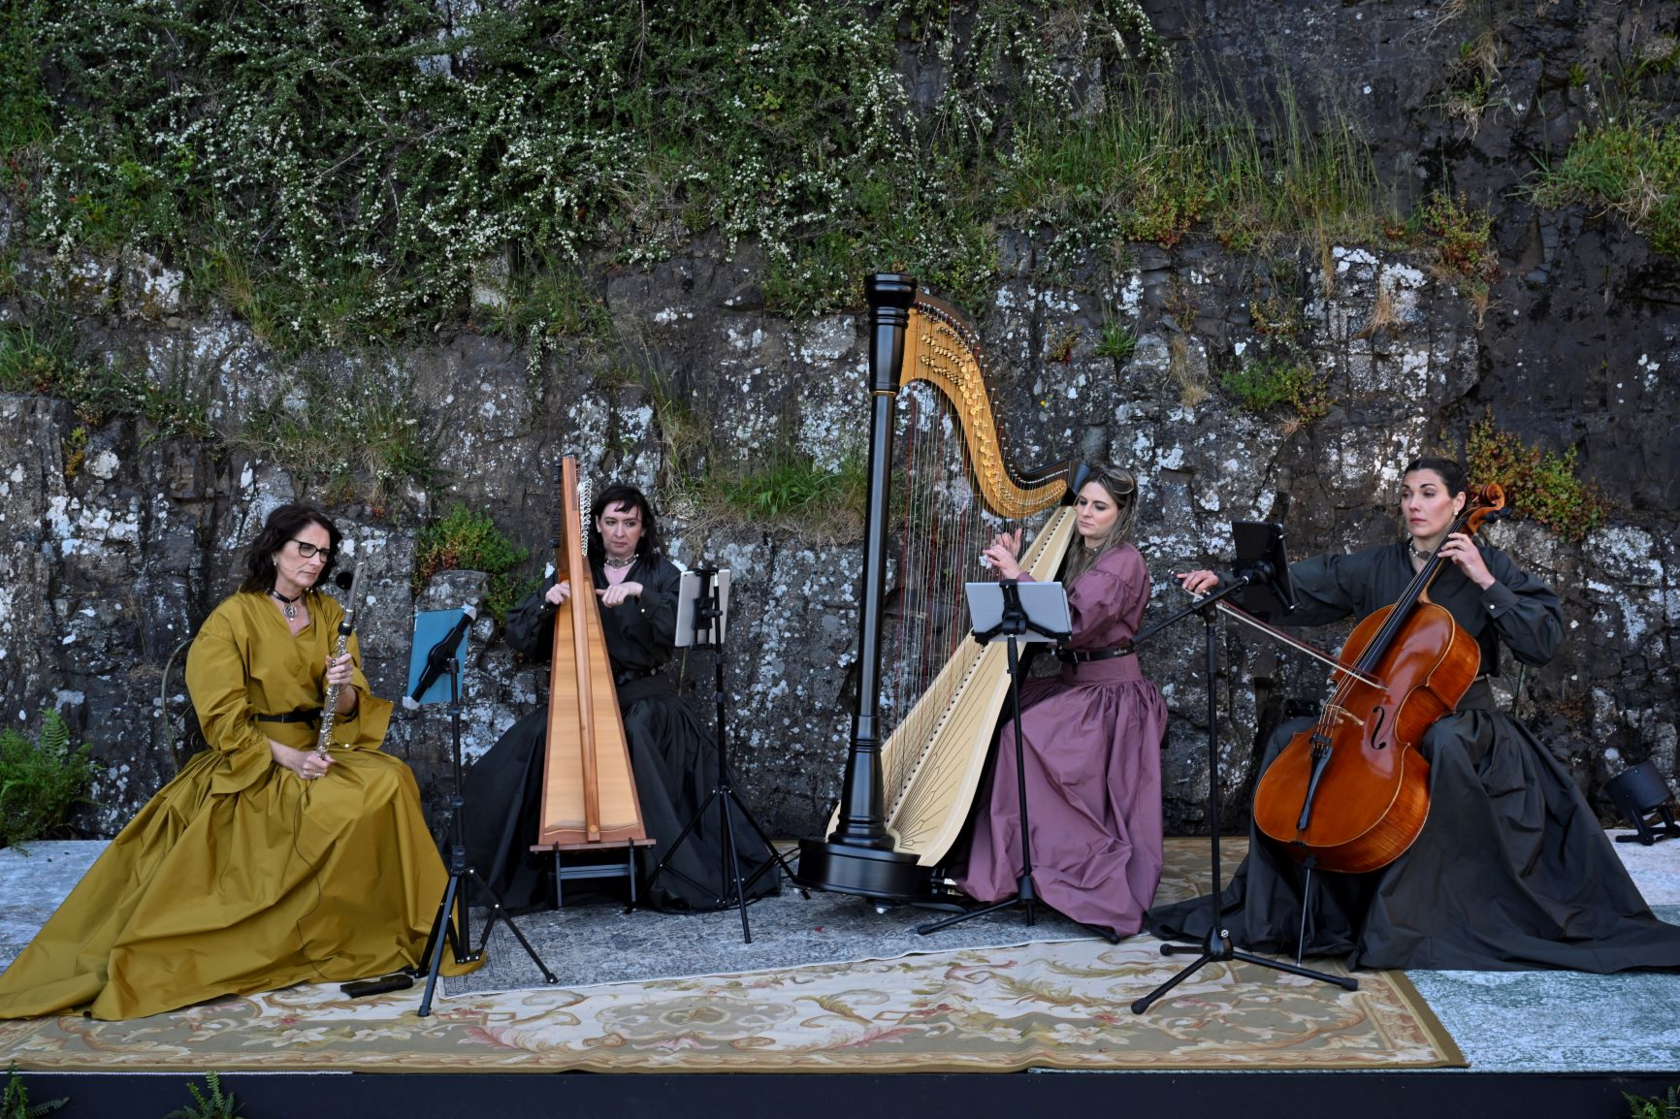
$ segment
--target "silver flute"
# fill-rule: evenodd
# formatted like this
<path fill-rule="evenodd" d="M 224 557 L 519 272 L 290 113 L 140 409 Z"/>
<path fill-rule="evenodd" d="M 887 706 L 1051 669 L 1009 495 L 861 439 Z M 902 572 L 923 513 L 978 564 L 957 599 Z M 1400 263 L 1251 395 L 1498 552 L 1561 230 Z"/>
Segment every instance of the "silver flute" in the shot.
<path fill-rule="evenodd" d="M 347 606 L 338 629 L 338 639 L 334 660 L 341 658 L 346 654 L 349 639 L 354 629 L 354 623 L 359 601 L 359 588 L 363 566 L 358 565 L 352 575 Z M 325 690 L 318 740 L 314 751 L 321 756 L 329 756 L 331 736 L 341 685 L 329 684 Z"/>

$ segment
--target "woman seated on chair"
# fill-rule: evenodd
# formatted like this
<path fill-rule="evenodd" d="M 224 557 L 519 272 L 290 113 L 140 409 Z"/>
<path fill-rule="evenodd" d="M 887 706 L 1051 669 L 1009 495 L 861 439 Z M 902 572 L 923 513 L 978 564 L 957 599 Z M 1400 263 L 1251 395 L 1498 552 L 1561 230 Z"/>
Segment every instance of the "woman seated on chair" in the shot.
<path fill-rule="evenodd" d="M 660 534 L 650 502 L 637 487 L 614 483 L 595 498 L 590 509 L 587 549 L 645 828 L 658 845 L 638 850 L 642 879 L 646 879 L 702 805 L 717 781 L 717 758 L 710 734 L 700 725 L 661 669 L 673 658 L 681 572 L 661 554 Z M 464 785 L 467 858 L 508 908 L 519 909 L 546 904 L 553 899 L 553 856 L 529 851 L 539 832 L 547 710 L 541 707 L 518 720 L 468 772 Z M 727 888 L 722 869 L 723 839 L 717 811 L 708 811 L 690 832 L 662 875 L 639 894 L 661 908 L 688 910 L 716 909 Z M 552 581 L 522 601 L 509 616 L 506 638 L 515 651 L 538 663 L 550 660 L 557 606 L 571 596 L 570 584 Z M 744 820 L 734 830 L 743 875 L 750 877 L 769 860 L 769 850 Z M 772 866 L 748 888 L 749 899 L 775 891 L 779 880 Z"/>
<path fill-rule="evenodd" d="M 1073 629 L 1059 677 L 1027 680 L 1020 685 L 1021 726 L 1034 883 L 1039 899 L 1073 920 L 1124 935 L 1137 932 L 1159 882 L 1163 856 L 1159 758 L 1166 721 L 1165 702 L 1124 645 L 1136 631 L 1149 597 L 1150 581 L 1144 559 L 1129 539 L 1136 509 L 1137 485 L 1131 474 L 1111 467 L 1098 467 L 1076 496 L 1076 534 L 1064 575 Z M 956 878 L 963 891 L 983 902 L 998 901 L 1017 892 L 1022 856 L 1014 723 L 1002 727 L 979 796 L 966 867 Z M 1020 534 L 999 534 L 984 553 L 1001 579 L 1032 579 L 1019 568 Z"/>
<path fill-rule="evenodd" d="M 1486 676 L 1497 673 L 1500 644 L 1524 665 L 1544 665 L 1564 637 L 1558 597 L 1498 549 L 1449 530 L 1468 499 L 1465 471 L 1450 459 L 1427 457 L 1412 461 L 1403 471 L 1399 507 L 1408 538 L 1346 555 L 1319 555 L 1289 566 L 1297 602 L 1290 625 L 1316 625 L 1365 616 L 1396 602 L 1433 554 L 1446 561 L 1428 592 L 1480 646 L 1481 671 L 1454 711 L 1439 718 L 1420 739 L 1419 754 L 1429 765 L 1429 812 L 1412 846 L 1388 865 L 1365 874 L 1307 873 L 1283 849 L 1251 825 L 1250 853 L 1223 896 L 1221 924 L 1239 947 L 1252 951 L 1347 956 L 1353 966 L 1383 968 L 1516 969 L 1552 967 L 1597 972 L 1680 967 L 1680 930 L 1653 917 L 1569 774 L 1514 716 L 1495 710 Z M 1205 939 L 1212 905 L 1205 897 L 1151 911 L 1148 926 L 1161 936 Z M 1284 722 L 1268 741 L 1262 770 L 1315 719 Z M 1215 572 L 1200 569 L 1177 576 L 1190 593 L 1200 594 L 1219 586 Z"/>
<path fill-rule="evenodd" d="M 405 762 L 379 752 L 392 705 L 371 695 L 353 636 L 344 657 L 335 656 L 341 606 L 317 588 L 333 566 L 341 534 L 322 513 L 299 504 L 274 510 L 246 554 L 247 577 L 204 621 L 187 657 L 187 687 L 209 748 L 197 755 L 123 829 L 0 981 L 0 1017 L 25 1017 L 79 1011 L 101 1019 L 127 1019 L 167 1011 L 221 995 L 256 993 L 306 981 L 347 981 L 417 965 L 448 879 L 422 817 L 417 787 Z M 315 753 L 322 703 L 329 684 L 339 685 L 330 754 Z"/>

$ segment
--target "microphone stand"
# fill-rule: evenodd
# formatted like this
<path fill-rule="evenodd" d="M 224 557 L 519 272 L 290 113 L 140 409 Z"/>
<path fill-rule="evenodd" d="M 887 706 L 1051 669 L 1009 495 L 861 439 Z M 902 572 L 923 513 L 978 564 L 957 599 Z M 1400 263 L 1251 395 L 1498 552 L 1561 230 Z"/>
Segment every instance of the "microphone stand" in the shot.
<path fill-rule="evenodd" d="M 988 629 L 974 631 L 974 639 L 985 645 L 1001 635 L 1007 638 L 1007 669 L 1010 681 L 1010 696 L 1014 714 L 1013 722 L 1022 857 L 1016 893 L 997 902 L 917 926 L 917 934 L 927 935 L 970 919 L 1017 906 L 1024 908 L 1028 927 L 1035 925 L 1038 898 L 1033 880 L 1030 828 L 1018 683 L 1018 636 L 1032 632 L 1059 642 L 1067 639 L 1070 634 L 1042 627 L 1030 618 L 1020 599 L 1019 583 L 1014 578 L 999 581 L 1003 597 L 1003 608 L 998 624 Z M 1118 937 L 1111 930 L 1085 925 L 1112 943 L 1118 943 Z"/>
<path fill-rule="evenodd" d="M 746 891 L 773 866 L 779 866 L 790 882 L 794 882 L 803 898 L 810 899 L 807 889 L 798 883 L 789 864 L 777 850 L 750 809 L 735 790 L 727 759 L 727 730 L 725 710 L 723 616 L 715 577 L 719 574 L 713 567 L 698 567 L 693 570 L 699 579 L 692 633 L 692 647 L 714 650 L 715 684 L 714 694 L 718 773 L 716 784 L 679 834 L 649 877 L 648 892 L 663 873 L 669 872 L 697 888 L 702 886 L 671 864 L 674 857 L 715 802 L 721 817 L 720 881 L 725 885 L 719 908 L 739 905 L 744 943 L 752 943 Z M 743 879 L 735 818 L 737 812 L 749 823 L 769 853 L 769 858 Z"/>
<path fill-rule="evenodd" d="M 451 801 L 451 853 L 448 883 L 440 903 L 421 958 L 430 961 L 426 968 L 427 979 L 418 1013 L 419 1017 L 428 1017 L 443 958 L 444 941 L 448 942 L 458 964 L 480 961 L 496 923 L 503 920 L 550 985 L 558 982 L 504 908 L 498 895 L 467 860 L 464 833 L 464 800 L 462 796 L 461 733 L 461 708 L 456 647 L 468 628 L 460 625 L 438 642 L 429 651 L 427 673 L 433 679 L 446 672 L 450 683 L 449 711 L 451 722 L 453 785 Z M 469 876 L 488 900 L 491 911 L 476 950 L 472 950 L 465 881 Z M 410 980 L 382 990 L 399 989 L 413 983 L 405 974 L 374 983 Z M 412 968 L 410 974 L 418 977 L 419 969 Z M 418 706 L 418 688 L 413 705 Z"/>
<path fill-rule="evenodd" d="M 1223 925 L 1220 851 L 1217 710 L 1213 683 L 1217 667 L 1215 628 L 1217 602 L 1246 587 L 1266 580 L 1266 565 L 1258 565 L 1238 575 L 1230 585 L 1204 596 L 1168 618 L 1134 636 L 1130 645 L 1140 644 L 1193 613 L 1200 613 L 1204 622 L 1206 663 L 1207 725 L 1207 747 L 1209 782 L 1208 814 L 1210 819 L 1212 892 L 1209 897 L 1210 923 L 1208 932 L 1201 945 L 1163 944 L 1162 955 L 1199 953 L 1198 957 L 1147 995 L 1134 1001 L 1130 1007 L 1135 1014 L 1145 1013 L 1151 1005 L 1192 974 L 1209 963 L 1236 960 L 1334 984 L 1350 991 L 1358 989 L 1358 980 L 1351 977 L 1339 977 L 1296 965 L 1264 958 L 1237 948 Z"/>

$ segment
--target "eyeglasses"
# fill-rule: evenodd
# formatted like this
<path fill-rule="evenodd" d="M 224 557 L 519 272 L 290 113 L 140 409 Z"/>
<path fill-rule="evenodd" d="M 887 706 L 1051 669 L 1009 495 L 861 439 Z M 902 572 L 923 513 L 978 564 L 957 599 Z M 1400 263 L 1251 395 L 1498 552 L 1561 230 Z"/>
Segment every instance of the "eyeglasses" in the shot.
<path fill-rule="evenodd" d="M 319 554 L 330 559 L 333 554 L 333 550 L 330 546 L 323 548 L 295 538 L 290 541 L 295 544 L 301 558 L 308 559 L 312 558 Z"/>

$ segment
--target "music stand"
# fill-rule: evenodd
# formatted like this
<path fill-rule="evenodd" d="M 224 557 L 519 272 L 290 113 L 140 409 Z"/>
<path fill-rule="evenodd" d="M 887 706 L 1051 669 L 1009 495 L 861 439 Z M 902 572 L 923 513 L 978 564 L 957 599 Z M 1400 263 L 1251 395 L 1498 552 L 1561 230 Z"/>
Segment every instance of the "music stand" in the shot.
<path fill-rule="evenodd" d="M 705 888 L 671 864 L 674 857 L 715 802 L 721 821 L 720 879 L 725 891 L 718 908 L 739 905 L 744 943 L 752 943 L 746 890 L 773 866 L 778 865 L 791 882 L 795 879 L 791 869 L 734 787 L 727 759 L 726 695 L 724 686 L 725 646 L 730 580 L 730 570 L 701 566 L 681 573 L 675 646 L 713 649 L 715 674 L 714 697 L 718 773 L 715 785 L 667 850 L 649 878 L 649 894 L 660 876 L 668 871 L 698 889 Z M 743 877 L 736 837 L 736 811 L 749 823 L 770 855 L 750 876 Z M 810 894 L 801 886 L 800 895 L 808 899 Z"/>
<path fill-rule="evenodd" d="M 1220 856 L 1217 710 L 1213 682 L 1218 667 L 1215 632 L 1216 604 L 1221 600 L 1241 593 L 1249 605 L 1288 613 L 1295 604 L 1284 547 L 1284 531 L 1281 525 L 1247 522 L 1233 522 L 1233 537 L 1237 549 L 1234 580 L 1229 585 L 1203 596 L 1165 620 L 1135 635 L 1130 644 L 1139 645 L 1192 613 L 1200 613 L 1204 619 L 1207 734 L 1211 860 L 1210 927 L 1201 945 L 1163 944 L 1162 955 L 1199 953 L 1199 957 L 1130 1007 L 1138 1015 L 1207 963 L 1237 960 L 1333 984 L 1350 991 L 1358 989 L 1358 979 L 1339 977 L 1293 964 L 1268 959 L 1237 948 L 1222 925 L 1222 885 Z"/>
<path fill-rule="evenodd" d="M 982 645 L 1003 637 L 1007 643 L 1007 664 L 1013 720 L 1021 846 L 1021 864 L 1014 896 L 916 927 L 917 934 L 926 935 L 976 917 L 1017 906 L 1024 908 L 1028 927 L 1035 924 L 1038 900 L 1034 884 L 1018 680 L 1018 642 L 1062 641 L 1071 636 L 1072 628 L 1066 593 L 1061 583 L 1020 582 L 1011 579 L 994 582 L 970 582 L 965 585 L 975 640 Z M 1118 939 L 1110 930 L 1096 930 L 1112 943 Z"/>
<path fill-rule="evenodd" d="M 477 609 L 470 604 L 457 611 L 431 611 L 417 614 L 409 677 L 409 689 L 402 706 L 413 712 L 423 704 L 439 702 L 447 696 L 451 727 L 452 755 L 451 837 L 449 878 L 422 955 L 427 979 L 417 1015 L 428 1017 L 443 958 L 444 941 L 448 943 L 459 965 L 481 960 L 496 923 L 503 920 L 550 985 L 558 982 L 504 908 L 498 895 L 467 860 L 464 835 L 464 801 L 462 794 L 460 677 L 465 665 L 465 642 Z M 472 950 L 465 881 L 470 877 L 489 902 L 490 912 L 476 950 Z M 357 994 L 405 988 L 413 981 L 398 983 L 404 974 L 371 981 L 379 986 Z M 441 683 L 447 675 L 447 690 Z"/>

